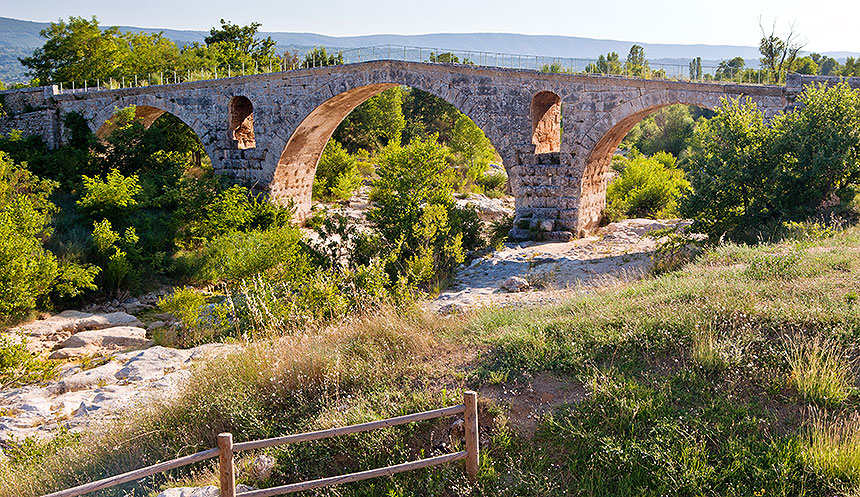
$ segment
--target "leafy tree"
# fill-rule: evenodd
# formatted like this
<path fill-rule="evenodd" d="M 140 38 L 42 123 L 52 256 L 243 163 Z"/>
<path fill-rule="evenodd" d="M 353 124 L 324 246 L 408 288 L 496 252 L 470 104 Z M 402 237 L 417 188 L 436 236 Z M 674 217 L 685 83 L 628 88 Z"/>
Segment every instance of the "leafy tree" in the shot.
<path fill-rule="evenodd" d="M 778 115 L 772 123 L 774 155 L 777 166 L 774 173 L 779 175 L 774 183 L 780 186 L 777 198 L 783 201 L 778 205 L 783 214 L 796 220 L 809 215 L 830 195 L 846 195 L 846 187 L 860 180 L 860 90 L 854 90 L 844 81 L 833 87 L 822 85 L 807 86 L 797 100 L 800 108 L 794 112 Z"/>
<path fill-rule="evenodd" d="M 623 70 L 618 53 L 610 52 L 605 57 L 601 55 L 595 64 L 591 64 L 586 68 L 586 72 L 590 73 L 613 74 L 621 74 Z"/>
<path fill-rule="evenodd" d="M 450 145 L 452 151 L 465 166 L 465 177 L 472 182 L 476 182 L 487 170 L 490 163 L 495 158 L 496 153 L 490 141 L 479 127 L 469 118 L 465 114 L 460 114 L 453 128 Z"/>
<path fill-rule="evenodd" d="M 339 65 L 343 64 L 343 53 L 339 52 L 336 54 L 332 53 L 328 53 L 325 47 L 321 46 L 314 48 L 305 54 L 305 58 L 301 67 L 306 68 Z"/>
<path fill-rule="evenodd" d="M 639 45 L 633 45 L 631 48 L 626 60 L 624 68 L 626 74 L 632 76 L 646 76 L 650 70 L 645 55 L 644 48 Z"/>
<path fill-rule="evenodd" d="M 444 100 L 430 93 L 417 89 L 411 88 L 404 92 L 403 103 L 403 112 L 406 122 L 404 130 L 404 141 L 408 142 L 417 137 L 426 139 L 435 134 L 439 142 L 448 144 L 454 127 L 461 113 L 456 107 Z"/>
<path fill-rule="evenodd" d="M 796 60 L 794 64 L 793 70 L 800 74 L 811 75 L 815 75 L 819 73 L 819 67 L 813 59 L 809 57 L 803 57 Z"/>
<path fill-rule="evenodd" d="M 270 37 L 258 38 L 258 31 L 262 24 L 257 22 L 244 26 L 236 25 L 221 18 L 219 28 L 211 27 L 209 35 L 204 38 L 204 42 L 214 61 L 219 65 L 230 65 L 237 68 L 243 64 L 252 65 L 256 64 L 265 65 L 276 62 L 276 42 Z"/>
<path fill-rule="evenodd" d="M 394 280 L 400 272 L 407 274 L 410 284 L 427 284 L 444 275 L 464 259 L 464 250 L 476 248 L 480 243 L 478 218 L 456 207 L 453 196 L 456 179 L 448 164 L 449 150 L 438 143 L 435 137 L 425 140 L 417 138 L 404 147 L 389 147 L 382 156 L 371 195 L 375 203 L 366 216 L 384 240 L 398 255 L 389 267 L 389 274 Z"/>
<path fill-rule="evenodd" d="M 694 191 L 681 203 L 681 214 L 695 220 L 695 228 L 716 237 L 763 222 L 773 209 L 768 200 L 768 176 L 771 165 L 768 148 L 769 130 L 765 123 L 763 114 L 751 100 L 723 101 L 713 118 L 700 124 L 694 132 L 688 175 Z"/>
<path fill-rule="evenodd" d="M 697 126 L 694 136 L 689 171 L 693 192 L 683 203 L 681 212 L 694 218 L 696 228 L 714 237 L 725 235 L 739 240 L 752 241 L 765 229 L 782 222 L 803 220 L 815 213 L 825 199 L 835 196 L 850 199 L 849 187 L 860 179 L 860 91 L 853 90 L 844 82 L 832 87 L 809 85 L 798 98 L 799 107 L 793 112 L 779 115 L 767 126 L 762 112 L 750 101 L 724 102 L 714 118 Z"/>
<path fill-rule="evenodd" d="M 624 139 L 621 147 L 628 148 L 634 148 L 649 156 L 661 151 L 670 153 L 677 158 L 685 155 L 694 131 L 697 118 L 710 112 L 700 108 L 682 105 L 673 105 L 664 108 L 646 117 L 635 126 Z"/>
<path fill-rule="evenodd" d="M 696 57 L 698 58 L 692 60 L 689 67 L 690 71 L 690 80 L 701 80 L 703 75 L 702 70 L 701 57 Z"/>
<path fill-rule="evenodd" d="M 114 168 L 105 178 L 83 176 L 83 197 L 77 201 L 78 207 L 85 212 L 92 219 L 102 219 L 107 218 L 115 220 L 138 205 L 136 197 L 141 191 L 138 176 L 134 175 L 126 177 Z"/>
<path fill-rule="evenodd" d="M 728 61 L 724 60 L 720 62 L 715 74 L 715 79 L 720 80 L 739 80 L 745 66 L 745 60 L 741 57 L 736 57 Z"/>
<path fill-rule="evenodd" d="M 21 64 L 28 68 L 28 74 L 39 80 L 41 84 L 49 84 L 66 81 L 102 78 L 115 75 L 119 72 L 122 59 L 120 47 L 117 42 L 120 30 L 115 27 L 101 29 L 95 16 L 88 19 L 71 16 L 68 22 L 62 20 L 42 30 L 39 35 L 47 39 L 44 45 L 36 49 L 32 56 L 19 59 Z"/>
<path fill-rule="evenodd" d="M 402 133 L 406 125 L 402 107 L 403 101 L 403 89 L 398 87 L 388 89 L 364 102 L 351 112 L 338 127 L 334 134 L 335 139 L 343 144 L 350 152 L 354 153 L 359 149 L 364 149 L 370 151 L 376 151 L 390 143 L 400 143 Z"/>

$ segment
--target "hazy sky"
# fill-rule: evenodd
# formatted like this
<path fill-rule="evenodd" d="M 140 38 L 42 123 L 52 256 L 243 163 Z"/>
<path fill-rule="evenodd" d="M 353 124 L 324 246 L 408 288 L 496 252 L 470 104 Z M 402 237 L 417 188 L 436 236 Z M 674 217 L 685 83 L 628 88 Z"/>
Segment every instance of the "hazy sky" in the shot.
<path fill-rule="evenodd" d="M 498 32 L 563 35 L 655 43 L 757 45 L 760 37 L 759 16 L 768 27 L 776 19 L 778 34 L 784 34 L 792 22 L 808 42 L 806 49 L 813 51 L 860 51 L 860 1 L 854 0 L 765 0 L 722 0 L 712 1 L 690 0 L 616 0 L 562 1 L 514 0 L 474 1 L 465 0 L 395 1 L 347 0 L 301 1 L 231 0 L 184 1 L 180 0 L 43 0 L 38 1 L 0 0 L 0 16 L 47 22 L 72 15 L 97 16 L 102 24 L 204 30 L 216 24 L 222 17 L 237 23 L 262 22 L 264 31 L 312 32 L 336 36 L 370 34 L 415 34 L 445 32 Z"/>

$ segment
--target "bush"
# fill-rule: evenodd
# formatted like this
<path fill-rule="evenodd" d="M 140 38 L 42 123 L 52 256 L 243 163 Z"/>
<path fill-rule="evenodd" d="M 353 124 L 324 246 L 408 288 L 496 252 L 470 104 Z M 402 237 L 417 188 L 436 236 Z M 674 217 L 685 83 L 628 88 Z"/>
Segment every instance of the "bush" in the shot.
<path fill-rule="evenodd" d="M 716 239 L 725 236 L 737 241 L 754 242 L 761 238 L 763 233 L 787 221 L 803 221 L 815 214 L 825 200 L 832 197 L 850 196 L 852 187 L 860 177 L 860 91 L 851 89 L 845 82 L 832 87 L 807 86 L 798 98 L 799 105 L 795 111 L 775 117 L 768 127 L 761 111 L 749 100 L 724 101 L 714 118 L 696 127 L 691 149 L 689 175 L 693 191 L 680 206 L 682 214 L 695 220 L 694 229 Z"/>
<path fill-rule="evenodd" d="M 352 157 L 337 141 L 331 138 L 325 148 L 319 162 L 313 184 L 313 197 L 320 200 L 348 200 L 362 181 L 356 158 Z"/>
<path fill-rule="evenodd" d="M 138 203 L 135 197 L 142 191 L 138 175 L 123 176 L 116 168 L 106 175 L 105 181 L 95 177 L 82 176 L 83 184 L 83 194 L 77 205 L 92 219 L 102 219 L 107 218 L 115 221 L 125 214 Z"/>
<path fill-rule="evenodd" d="M 380 159 L 379 179 L 374 182 L 371 194 L 376 203 L 369 211 L 367 217 L 390 247 L 397 247 L 397 258 L 389 268 L 389 273 L 395 281 L 402 268 L 412 284 L 430 285 L 446 277 L 455 265 L 463 261 L 465 251 L 481 247 L 480 226 L 476 214 L 456 208 L 453 196 L 456 179 L 448 164 L 449 151 L 446 147 L 439 145 L 434 137 L 427 140 L 415 139 L 404 147 L 389 147 Z"/>
<path fill-rule="evenodd" d="M 312 271 L 313 267 L 310 251 L 302 238 L 302 233 L 296 226 L 288 225 L 264 231 L 236 232 L 225 234 L 209 242 L 205 251 L 205 261 L 201 276 L 207 281 L 213 282 L 220 281 L 236 282 L 270 270 L 277 267 L 281 277 L 287 282 L 300 280 Z"/>
<path fill-rule="evenodd" d="M 27 350 L 26 338 L 22 336 L 14 337 L 3 334 L 0 338 L 0 388 L 7 389 L 35 382 L 48 380 L 56 375 L 55 363 L 40 359 Z"/>
<path fill-rule="evenodd" d="M 677 215 L 678 200 L 690 190 L 690 186 L 682 170 L 675 168 L 675 158 L 670 154 L 661 151 L 650 158 L 634 152 L 628 160 L 621 162 L 624 166 L 623 171 L 607 188 L 607 216 L 612 220 L 617 220 L 625 216 L 640 217 L 663 218 L 673 217 Z"/>
<path fill-rule="evenodd" d="M 50 221 L 57 208 L 47 199 L 57 183 L 37 178 L 25 169 L 11 161 L 5 153 L 0 152 L 0 316 L 9 317 L 20 316 L 38 307 L 49 303 L 49 296 L 70 297 L 80 294 L 84 290 L 96 288 L 92 281 L 98 270 L 90 266 L 79 266 L 70 262 L 60 261 L 43 246 L 43 239 L 50 235 Z"/>

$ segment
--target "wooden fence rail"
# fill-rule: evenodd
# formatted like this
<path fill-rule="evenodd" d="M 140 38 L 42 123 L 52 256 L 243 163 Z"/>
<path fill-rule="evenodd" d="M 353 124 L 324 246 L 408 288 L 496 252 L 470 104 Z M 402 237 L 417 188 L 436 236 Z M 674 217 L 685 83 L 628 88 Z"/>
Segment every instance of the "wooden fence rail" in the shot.
<path fill-rule="evenodd" d="M 269 497 L 400 473 L 427 467 L 435 466 L 465 459 L 465 469 L 469 478 L 474 481 L 479 468 L 479 449 L 477 407 L 477 394 L 471 390 L 463 393 L 464 404 L 356 425 L 233 444 L 232 433 L 222 433 L 217 436 L 218 447 L 97 481 L 42 496 L 45 497 L 75 497 L 99 490 L 105 489 L 177 468 L 217 457 L 219 462 L 220 497 Z M 324 439 L 454 415 L 463 414 L 465 433 L 465 451 L 447 454 L 365 471 L 240 493 L 236 493 L 234 456 L 236 452 L 278 446 L 293 443 Z"/>

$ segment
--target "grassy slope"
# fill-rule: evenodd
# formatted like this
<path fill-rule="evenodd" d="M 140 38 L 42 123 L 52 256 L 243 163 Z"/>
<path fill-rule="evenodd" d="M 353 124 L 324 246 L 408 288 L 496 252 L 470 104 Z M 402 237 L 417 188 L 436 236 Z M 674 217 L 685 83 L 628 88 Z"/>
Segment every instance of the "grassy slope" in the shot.
<path fill-rule="evenodd" d="M 314 495 L 849 495 L 860 486 L 860 447 L 856 359 L 860 342 L 860 232 L 855 229 L 821 241 L 754 248 L 723 246 L 679 272 L 574 298 L 564 305 L 533 310 L 489 310 L 470 317 L 445 320 L 413 313 L 405 317 L 389 312 L 318 333 L 250 345 L 245 353 L 199 368 L 181 396 L 152 405 L 100 433 L 44 450 L 9 451 L 15 464 L 0 465 L 0 496 L 28 496 L 214 445 L 214 434 L 226 429 L 239 441 L 361 421 L 456 403 L 459 389 L 469 386 L 484 392 L 526 385 L 538 375 L 553 375 L 582 385 L 585 395 L 579 403 L 557 406 L 530 437 L 509 423 L 505 404 L 481 403 L 483 458 L 480 480 L 474 488 L 465 480 L 459 465 L 341 487 Z M 451 450 L 447 420 L 269 451 L 278 460 L 274 475 L 261 482 L 242 470 L 244 482 L 262 486 L 357 470 Z M 174 482 L 215 482 L 210 467 L 201 466 L 192 473 L 173 473 Z M 799 344 L 802 353 L 792 368 L 790 343 Z M 817 359 L 829 359 L 825 367 L 813 368 Z M 843 376 L 826 374 L 842 368 Z"/>

